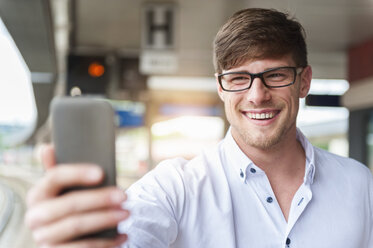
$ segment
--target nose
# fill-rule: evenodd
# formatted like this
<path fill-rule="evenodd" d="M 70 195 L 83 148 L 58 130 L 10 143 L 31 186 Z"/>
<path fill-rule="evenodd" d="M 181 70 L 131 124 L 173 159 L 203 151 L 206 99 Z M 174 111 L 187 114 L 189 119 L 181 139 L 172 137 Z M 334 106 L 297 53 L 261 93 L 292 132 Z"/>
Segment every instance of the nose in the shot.
<path fill-rule="evenodd" d="M 253 105 L 258 106 L 259 106 L 264 103 L 269 101 L 271 99 L 271 95 L 269 91 L 269 87 L 268 89 L 261 80 L 260 78 L 255 78 L 252 83 L 251 87 L 250 88 L 247 92 L 247 100 L 251 102 Z"/>

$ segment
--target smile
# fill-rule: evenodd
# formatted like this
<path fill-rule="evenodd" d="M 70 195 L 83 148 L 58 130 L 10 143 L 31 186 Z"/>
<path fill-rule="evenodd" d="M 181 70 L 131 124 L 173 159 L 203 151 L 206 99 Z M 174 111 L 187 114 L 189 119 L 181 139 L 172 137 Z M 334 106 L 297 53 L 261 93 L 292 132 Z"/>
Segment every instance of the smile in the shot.
<path fill-rule="evenodd" d="M 253 112 L 246 112 L 245 114 L 248 118 L 258 120 L 264 120 L 271 119 L 276 116 L 279 112 L 280 111 L 270 111 L 266 112 L 257 113 Z"/>

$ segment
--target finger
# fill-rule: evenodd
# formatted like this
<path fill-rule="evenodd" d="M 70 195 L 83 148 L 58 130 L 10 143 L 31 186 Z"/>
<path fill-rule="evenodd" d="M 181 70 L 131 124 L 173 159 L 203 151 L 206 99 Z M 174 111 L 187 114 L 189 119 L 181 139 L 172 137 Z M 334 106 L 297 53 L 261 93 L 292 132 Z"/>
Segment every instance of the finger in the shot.
<path fill-rule="evenodd" d="M 42 161 L 43 164 L 47 170 L 55 166 L 56 162 L 55 154 L 55 150 L 53 146 L 54 145 L 49 144 L 45 144 L 41 149 L 41 153 Z"/>
<path fill-rule="evenodd" d="M 87 239 L 71 242 L 71 243 L 55 245 L 52 246 L 54 248 L 110 248 L 117 247 L 124 243 L 128 240 L 128 236 L 125 234 L 121 234 L 116 237 L 116 238 L 112 240 L 108 239 Z M 48 248 L 51 247 L 51 246 L 48 246 Z M 43 246 L 40 247 L 43 248 Z"/>
<path fill-rule="evenodd" d="M 68 217 L 61 220 L 34 230 L 33 235 L 34 240 L 39 244 L 56 244 L 64 242 L 75 239 L 82 236 L 94 233 L 111 228 L 116 228 L 120 221 L 124 220 L 129 216 L 129 212 L 126 210 L 122 210 L 115 209 L 111 210 L 107 210 L 87 213 Z"/>
<path fill-rule="evenodd" d="M 27 196 L 27 203 L 29 207 L 30 207 L 44 200 L 55 197 L 61 192 L 65 189 L 70 188 L 74 186 L 92 186 L 97 185 L 102 182 L 104 175 L 103 171 L 99 166 L 93 165 L 88 165 L 80 164 L 78 165 L 63 165 L 57 166 L 49 170 L 39 183 L 34 186 L 29 192 Z"/>
<path fill-rule="evenodd" d="M 82 212 L 92 211 L 96 209 L 113 208 L 115 207 L 120 208 L 121 204 L 126 200 L 126 194 L 118 188 L 114 187 L 107 187 L 105 188 L 73 191 L 62 196 L 48 201 L 43 202 L 28 211 L 25 217 L 25 222 L 28 227 L 32 229 L 36 228 L 42 225 L 45 225 L 69 215 L 75 215 Z"/>

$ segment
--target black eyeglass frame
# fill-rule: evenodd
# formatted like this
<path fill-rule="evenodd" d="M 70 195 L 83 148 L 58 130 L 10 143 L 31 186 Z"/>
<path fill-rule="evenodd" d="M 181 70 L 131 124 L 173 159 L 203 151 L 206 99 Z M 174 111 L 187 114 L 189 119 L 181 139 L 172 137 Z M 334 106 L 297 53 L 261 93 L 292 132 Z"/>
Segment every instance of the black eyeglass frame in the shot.
<path fill-rule="evenodd" d="M 245 71 L 233 72 L 229 72 L 218 74 L 218 81 L 221 87 L 224 91 L 231 92 L 238 92 L 250 89 L 255 78 L 260 78 L 262 83 L 268 88 L 280 88 L 289 86 L 294 84 L 296 80 L 296 76 L 300 73 L 302 72 L 305 67 L 296 67 L 287 66 L 283 67 L 278 67 L 269 69 L 259 73 L 250 73 Z M 279 69 L 292 69 L 294 74 L 294 78 L 293 82 L 289 83 L 289 84 L 277 86 L 271 86 L 266 84 L 264 79 L 263 74 L 268 72 L 277 70 Z M 233 75 L 236 74 L 245 74 L 250 76 L 251 80 L 249 86 L 243 89 L 235 90 L 233 90 L 225 89 L 221 81 L 222 76 L 229 75 Z M 299 69 L 303 69 L 301 70 L 299 72 Z"/>

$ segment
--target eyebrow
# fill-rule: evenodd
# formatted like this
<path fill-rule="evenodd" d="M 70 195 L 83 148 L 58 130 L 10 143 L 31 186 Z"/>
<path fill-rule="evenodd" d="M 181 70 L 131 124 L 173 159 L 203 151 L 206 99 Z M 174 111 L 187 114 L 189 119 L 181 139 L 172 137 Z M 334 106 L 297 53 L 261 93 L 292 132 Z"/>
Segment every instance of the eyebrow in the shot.
<path fill-rule="evenodd" d="M 255 74 L 263 72 L 269 70 L 278 68 L 287 67 L 295 67 L 297 66 L 287 65 L 280 65 L 278 66 L 266 68 L 263 70 L 259 72 L 255 73 L 250 72 L 246 70 L 230 71 L 225 71 L 224 73 L 224 71 L 220 74 L 227 73 L 248 73 Z"/>

